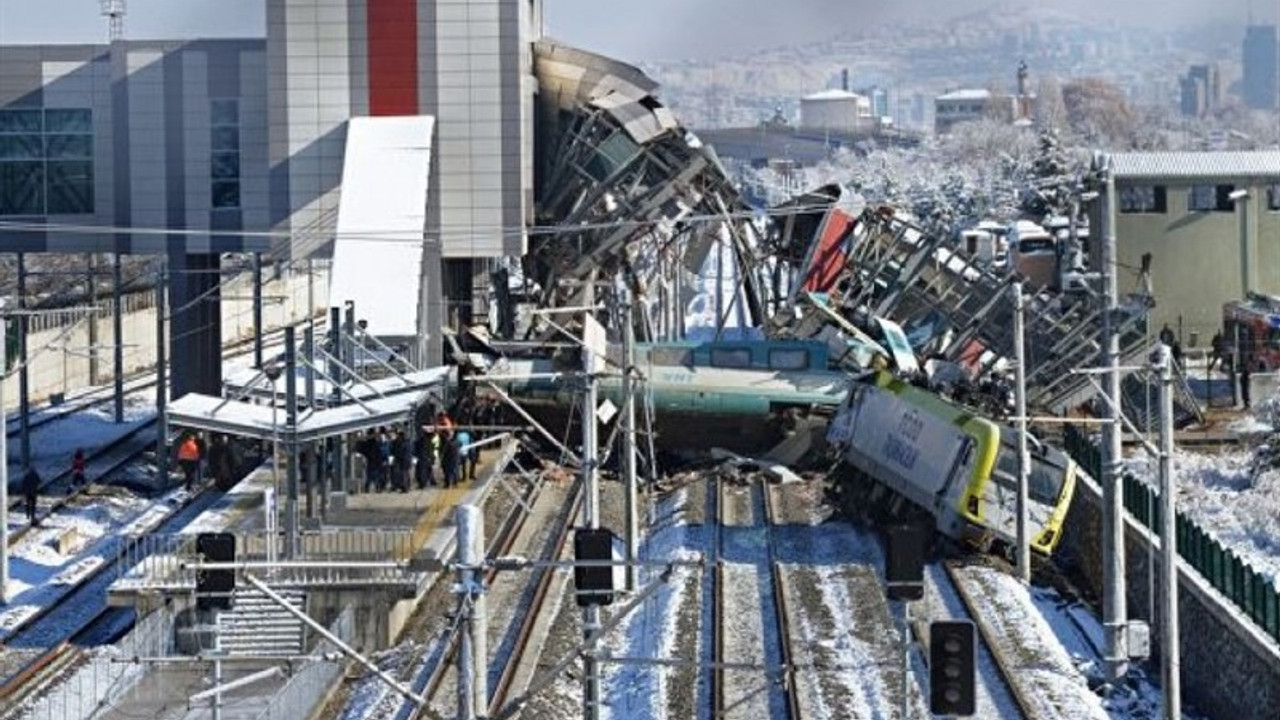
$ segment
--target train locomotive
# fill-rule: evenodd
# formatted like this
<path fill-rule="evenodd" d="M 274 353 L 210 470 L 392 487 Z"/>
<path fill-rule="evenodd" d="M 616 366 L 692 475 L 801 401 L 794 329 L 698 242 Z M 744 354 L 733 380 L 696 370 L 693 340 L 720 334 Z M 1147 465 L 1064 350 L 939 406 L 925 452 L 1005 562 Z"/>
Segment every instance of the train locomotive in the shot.
<path fill-rule="evenodd" d="M 827 441 L 843 462 L 836 489 L 845 505 L 904 519 L 923 514 L 930 517 L 939 533 L 985 551 L 1016 546 L 1018 478 L 1016 432 L 882 371 L 871 374 L 854 386 L 828 426 Z M 1029 524 L 1032 549 L 1049 556 L 1061 538 L 1062 526 L 1075 489 L 1076 466 L 1064 453 L 1029 436 Z"/>

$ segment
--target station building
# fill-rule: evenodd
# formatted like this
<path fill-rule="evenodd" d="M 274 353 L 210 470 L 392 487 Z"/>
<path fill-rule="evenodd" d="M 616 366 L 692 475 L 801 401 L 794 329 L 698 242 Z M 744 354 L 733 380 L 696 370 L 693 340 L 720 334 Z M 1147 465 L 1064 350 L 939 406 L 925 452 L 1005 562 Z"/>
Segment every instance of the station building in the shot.
<path fill-rule="evenodd" d="M 1183 346 L 1193 345 L 1204 348 L 1223 323 L 1223 304 L 1243 299 L 1250 292 L 1280 296 L 1280 151 L 1217 151 L 1213 152 L 1144 152 L 1118 153 L 1111 156 L 1116 192 L 1116 247 L 1121 293 L 1128 292 L 1136 288 L 1136 271 L 1146 253 L 1151 255 L 1151 280 L 1157 306 L 1150 311 L 1153 334 L 1166 324 L 1182 333 Z"/>
<path fill-rule="evenodd" d="M 349 120 L 360 117 L 429 116 L 429 174 L 420 203 L 422 228 L 417 307 L 406 308 L 421 340 L 410 352 L 425 361 L 439 356 L 440 327 L 469 321 L 471 312 L 485 312 L 489 271 L 499 258 L 523 254 L 532 203 L 532 45 L 542 18 L 539 0 L 266 0 L 266 38 L 178 41 L 122 40 L 100 45 L 0 45 L 0 250 L 7 252 L 166 254 L 172 318 L 169 332 L 175 397 L 192 390 L 217 394 L 220 385 L 219 304 L 197 298 L 216 298 L 222 253 L 253 252 L 281 262 L 333 257 L 345 158 Z M 377 267 L 358 267 L 354 285 L 376 282 Z M 387 195 L 399 192 L 395 176 L 385 177 Z M 330 297 L 331 305 L 352 298 Z"/>

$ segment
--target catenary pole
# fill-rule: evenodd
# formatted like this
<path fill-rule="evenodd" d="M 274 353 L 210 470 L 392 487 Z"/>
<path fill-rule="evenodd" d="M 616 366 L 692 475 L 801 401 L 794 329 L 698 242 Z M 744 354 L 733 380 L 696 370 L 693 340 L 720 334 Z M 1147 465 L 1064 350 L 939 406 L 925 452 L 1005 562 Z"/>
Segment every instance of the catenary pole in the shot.
<path fill-rule="evenodd" d="M 19 315 L 18 327 L 19 363 L 19 397 L 20 455 L 24 481 L 27 473 L 31 471 L 30 431 L 30 410 L 28 348 L 29 317 L 25 312 Z M 17 260 L 18 305 L 20 310 L 27 310 L 27 273 L 24 253 L 18 253 Z"/>
<path fill-rule="evenodd" d="M 582 350 L 584 380 L 586 385 L 582 411 L 583 442 L 582 453 L 582 464 L 584 495 L 582 510 L 583 526 L 593 530 L 599 528 L 599 492 L 597 467 L 596 406 L 598 401 L 596 372 L 597 362 L 592 346 L 584 342 Z M 601 627 L 600 610 L 598 604 L 590 603 L 583 608 L 583 626 L 584 638 L 590 650 L 583 654 L 584 720 L 600 720 L 601 682 L 598 659 L 593 642 Z M 587 280 L 584 306 L 591 307 L 594 303 L 594 272 Z M 589 310 L 584 313 L 584 341 L 586 327 L 595 321 Z"/>
<path fill-rule="evenodd" d="M 123 295 L 122 259 L 121 253 L 115 253 L 113 259 L 113 365 L 115 421 L 121 424 L 124 420 L 123 309 L 122 305 Z M 91 356 L 94 360 L 95 371 L 97 366 L 97 337 L 91 343 L 92 347 Z M 96 325 L 97 312 L 95 308 L 91 316 L 91 324 Z M 96 303 L 96 297 L 92 302 Z"/>
<path fill-rule="evenodd" d="M 629 302 L 622 306 L 622 331 L 624 367 L 622 373 L 623 410 L 622 419 L 622 433 L 623 450 L 622 459 L 625 488 L 625 498 L 626 592 L 635 592 L 638 586 L 638 568 L 636 564 L 638 557 L 639 537 L 636 441 L 635 384 L 633 369 L 635 364 L 634 349 L 634 331 L 632 307 Z"/>
<path fill-rule="evenodd" d="M 1101 351 L 1100 365 L 1107 370 L 1104 381 L 1108 422 L 1103 425 L 1103 462 L 1101 483 L 1103 491 L 1103 618 L 1105 641 L 1106 677 L 1113 682 L 1125 676 L 1128 670 L 1125 567 L 1123 524 L 1123 495 L 1121 490 L 1122 437 L 1119 356 L 1119 337 L 1115 316 L 1118 311 L 1116 268 L 1116 191 L 1110 156 L 1103 154 L 1101 169 L 1105 186 L 1103 201 L 1103 218 L 1104 230 L 1101 248 L 1101 274 L 1103 285 L 1103 299 Z"/>
<path fill-rule="evenodd" d="M 162 259 L 160 268 L 157 272 L 155 286 L 156 338 L 156 395 L 157 431 L 156 458 L 158 486 L 162 489 L 167 489 L 169 482 L 169 459 L 167 443 L 168 437 L 166 410 L 167 394 L 165 317 L 166 313 L 165 292 L 165 276 Z"/>
<path fill-rule="evenodd" d="M 1028 451 L 1026 393 L 1025 318 L 1026 304 L 1021 281 L 1011 285 L 1015 303 L 1014 324 L 1014 347 L 1016 367 L 1015 408 L 1017 419 L 1018 486 L 1017 505 L 1017 567 L 1020 581 L 1029 585 L 1031 578 L 1029 524 L 1029 479 L 1030 459 Z"/>
<path fill-rule="evenodd" d="M 284 328 L 285 382 L 286 452 L 288 456 L 287 483 L 287 491 L 285 514 L 285 558 L 290 559 L 297 558 L 299 523 L 299 488 L 297 428 L 297 388 L 295 327 L 288 325 Z"/>
<path fill-rule="evenodd" d="M 263 356 L 264 351 L 263 344 L 263 295 L 262 258 L 261 253 L 254 253 L 252 261 L 252 316 L 254 339 L 254 365 L 255 369 L 261 369 L 264 361 Z"/>
<path fill-rule="evenodd" d="M 8 375 L 7 325 L 8 317 L 0 313 L 0 368 L 4 368 L 0 375 L 0 416 L 6 418 L 4 432 L 0 434 L 0 528 L 8 529 L 8 489 L 9 481 L 7 441 L 7 417 L 5 391 Z M 0 544 L 0 604 L 8 605 L 9 600 L 8 588 L 9 582 L 9 552 L 7 538 Z"/>
<path fill-rule="evenodd" d="M 1162 590 L 1161 594 L 1162 644 L 1162 684 L 1164 691 L 1164 719 L 1169 720 L 1181 720 L 1180 693 L 1180 642 L 1178 624 L 1178 572 L 1176 544 L 1176 483 L 1173 475 L 1172 460 L 1174 448 L 1173 405 L 1174 377 L 1171 359 L 1171 349 L 1162 345 L 1157 361 L 1161 384 L 1160 407 L 1160 445 L 1159 462 L 1160 492 L 1162 501 L 1160 534 L 1161 540 Z"/>

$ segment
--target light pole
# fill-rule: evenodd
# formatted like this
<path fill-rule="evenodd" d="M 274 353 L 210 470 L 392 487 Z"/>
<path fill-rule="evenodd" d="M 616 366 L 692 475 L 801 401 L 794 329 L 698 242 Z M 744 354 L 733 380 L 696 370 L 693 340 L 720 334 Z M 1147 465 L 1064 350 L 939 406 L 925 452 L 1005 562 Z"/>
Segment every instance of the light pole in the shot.
<path fill-rule="evenodd" d="M 270 382 L 272 391 L 271 399 L 272 407 L 272 479 L 274 492 L 278 495 L 279 491 L 279 474 L 278 470 L 279 460 L 279 444 L 277 416 L 278 412 L 278 404 L 277 381 L 281 375 L 283 368 L 279 363 L 273 363 L 263 368 L 263 372 Z"/>
<path fill-rule="evenodd" d="M 1228 197 L 1234 204 L 1239 224 L 1239 239 L 1241 298 L 1247 298 L 1252 286 L 1251 279 L 1252 269 L 1251 244 L 1249 240 L 1248 215 L 1248 201 L 1251 193 L 1246 189 L 1239 189 L 1230 193 Z"/>

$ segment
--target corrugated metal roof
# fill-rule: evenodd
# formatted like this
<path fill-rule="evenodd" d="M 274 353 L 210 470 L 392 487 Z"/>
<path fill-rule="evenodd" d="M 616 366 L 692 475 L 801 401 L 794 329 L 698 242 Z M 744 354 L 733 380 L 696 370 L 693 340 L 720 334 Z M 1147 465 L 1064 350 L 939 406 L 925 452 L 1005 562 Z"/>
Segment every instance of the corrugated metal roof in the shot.
<path fill-rule="evenodd" d="M 1280 179 L 1280 151 L 1268 150 L 1264 151 L 1225 151 L 1145 152 L 1118 153 L 1111 155 L 1114 176 L 1118 179 L 1178 179 L 1266 177 Z"/>

